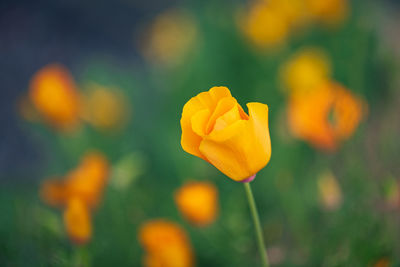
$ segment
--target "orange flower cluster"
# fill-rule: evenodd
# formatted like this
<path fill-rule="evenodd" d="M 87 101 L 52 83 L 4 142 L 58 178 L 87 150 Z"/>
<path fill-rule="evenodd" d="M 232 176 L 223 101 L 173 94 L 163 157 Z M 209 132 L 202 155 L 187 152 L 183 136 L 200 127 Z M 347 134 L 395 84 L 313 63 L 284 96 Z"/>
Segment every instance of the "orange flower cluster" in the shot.
<path fill-rule="evenodd" d="M 49 180 L 45 181 L 41 188 L 41 197 L 48 205 L 64 209 L 64 223 L 68 234 L 73 243 L 82 244 L 86 243 L 90 240 L 92 231 L 90 211 L 98 206 L 102 196 L 103 190 L 107 181 L 109 170 L 109 166 L 108 162 L 104 156 L 98 153 L 93 152 L 85 155 L 78 167 L 67 174 L 63 180 Z"/>
<path fill-rule="evenodd" d="M 215 221 L 218 211 L 218 193 L 217 189 L 215 185 L 209 182 L 188 182 L 176 191 L 174 196 L 176 204 L 179 210 L 186 219 L 191 223 L 197 226 L 205 226 L 210 224 Z"/>
<path fill-rule="evenodd" d="M 36 120 L 36 111 L 47 122 L 56 129 L 63 131 L 73 130 L 81 123 L 82 119 L 99 129 L 112 130 L 120 129 L 125 123 L 128 117 L 129 109 L 128 103 L 120 90 L 94 85 L 84 92 L 80 91 L 69 71 L 63 66 L 59 64 L 50 64 L 39 70 L 33 77 L 30 83 L 29 92 L 29 98 L 22 97 L 18 104 L 20 113 L 22 117 L 28 120 Z"/>
<path fill-rule="evenodd" d="M 248 9 L 239 18 L 239 25 L 242 31 L 255 46 L 262 48 L 275 47 L 284 43 L 290 34 L 299 28 L 314 22 L 320 22 L 329 25 L 334 25 L 338 24 L 344 20 L 348 13 L 349 5 L 347 0 L 259 0 L 252 3 Z"/>
<path fill-rule="evenodd" d="M 303 50 L 300 54 L 296 56 L 283 67 L 283 77 L 288 88 L 289 96 L 289 102 L 287 111 L 289 128 L 293 135 L 308 142 L 317 148 L 328 151 L 334 151 L 341 142 L 349 138 L 354 132 L 365 114 L 366 109 L 366 105 L 363 100 L 353 94 L 348 90 L 330 79 L 330 64 L 326 60 L 326 56 L 311 50 Z"/>
<path fill-rule="evenodd" d="M 147 267 L 190 267 L 195 265 L 193 253 L 188 237 L 184 230 L 178 224 L 162 219 L 157 219 L 145 223 L 139 230 L 139 241 L 145 250 L 146 254 L 143 259 L 143 265 Z M 217 216 L 218 206 L 218 194 L 217 189 L 211 182 L 188 182 L 175 192 L 174 197 L 178 208 L 182 214 L 188 221 L 196 226 L 204 226 L 213 222 Z"/>
<path fill-rule="evenodd" d="M 73 78 L 66 68 L 58 64 L 51 64 L 41 69 L 35 74 L 30 83 L 30 99 L 36 109 L 42 116 L 47 121 L 56 128 L 64 130 L 76 127 L 79 121 L 80 105 L 80 99 L 81 97 L 77 89 L 77 87 Z"/>
<path fill-rule="evenodd" d="M 191 244 L 184 230 L 178 225 L 169 221 L 160 219 L 147 222 L 139 229 L 139 241 L 147 253 L 143 260 L 143 265 L 146 267 L 189 267 L 194 266 L 194 259 Z"/>

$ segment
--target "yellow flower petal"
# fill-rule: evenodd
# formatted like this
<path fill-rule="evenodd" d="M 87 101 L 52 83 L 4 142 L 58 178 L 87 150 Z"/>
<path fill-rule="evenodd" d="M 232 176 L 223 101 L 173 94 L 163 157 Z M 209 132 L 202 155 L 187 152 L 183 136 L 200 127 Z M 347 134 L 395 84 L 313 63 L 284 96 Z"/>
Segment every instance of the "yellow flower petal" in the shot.
<path fill-rule="evenodd" d="M 214 129 L 216 131 L 221 130 L 232 124 L 237 121 L 241 119 L 240 112 L 238 108 L 240 106 L 236 104 L 233 108 L 217 119 L 215 124 Z"/>
<path fill-rule="evenodd" d="M 185 105 L 183 109 L 181 121 L 182 134 L 181 139 L 181 143 L 182 147 L 186 152 L 199 157 L 205 159 L 201 153 L 198 148 L 202 139 L 202 138 L 193 131 L 192 127 L 191 118 L 200 110 L 204 108 L 197 98 L 191 98 Z"/>
<path fill-rule="evenodd" d="M 210 109 L 214 109 L 216 106 L 219 100 L 226 97 L 231 97 L 231 93 L 227 87 L 219 86 L 221 87 L 213 87 L 207 92 L 203 92 L 199 94 L 196 98 L 198 98 L 201 103 Z"/>
<path fill-rule="evenodd" d="M 199 135 L 194 132 L 192 126 L 192 117 L 200 111 L 209 108 L 210 112 L 217 106 L 218 100 L 222 98 L 231 96 L 229 89 L 225 87 L 213 87 L 207 92 L 201 93 L 195 97 L 191 98 L 184 106 L 182 114 L 181 123 L 182 131 L 181 144 L 183 149 L 187 152 L 191 154 L 207 160 L 201 153 L 199 150 L 199 146 L 202 139 Z"/>
<path fill-rule="evenodd" d="M 238 121 L 226 128 L 220 131 L 215 131 L 202 141 L 200 145 L 200 151 L 213 165 L 226 175 L 234 180 L 239 181 L 246 179 L 255 174 L 267 164 L 270 158 L 271 150 L 270 140 L 268 126 L 268 106 L 260 103 L 247 103 L 249 111 L 249 120 L 244 120 Z M 225 135 L 229 138 L 224 139 Z"/>
<path fill-rule="evenodd" d="M 199 136 L 201 136 L 202 137 L 206 135 L 206 126 L 210 116 L 210 111 L 207 109 L 205 109 L 198 112 L 191 118 L 192 128 L 193 132 Z"/>
<path fill-rule="evenodd" d="M 219 101 L 209 120 L 207 124 L 206 130 L 206 134 L 209 134 L 212 130 L 214 126 L 217 119 L 218 118 L 230 110 L 235 106 L 237 105 L 237 100 L 232 97 L 225 97 Z"/>

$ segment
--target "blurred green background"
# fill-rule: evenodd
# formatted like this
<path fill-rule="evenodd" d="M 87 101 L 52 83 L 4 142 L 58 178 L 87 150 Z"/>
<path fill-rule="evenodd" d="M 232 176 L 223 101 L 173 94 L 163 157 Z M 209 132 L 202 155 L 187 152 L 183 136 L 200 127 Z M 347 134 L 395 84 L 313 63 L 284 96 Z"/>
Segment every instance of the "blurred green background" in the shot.
<path fill-rule="evenodd" d="M 105 154 L 112 165 L 110 177 L 100 206 L 93 214 L 93 235 L 85 252 L 92 266 L 141 266 L 144 252 L 137 239 L 138 227 L 151 218 L 166 218 L 179 223 L 188 232 L 193 248 L 197 266 L 256 266 L 260 264 L 249 211 L 242 185 L 229 179 L 209 164 L 184 152 L 180 144 L 180 119 L 183 106 L 191 97 L 214 86 L 227 86 L 242 106 L 253 101 L 269 104 L 272 159 L 252 183 L 272 266 L 400 266 L 400 141 L 400 95 L 398 77 L 400 6 L 394 1 L 349 1 L 349 15 L 337 25 L 309 24 L 289 33 L 278 46 L 265 48 L 255 47 L 240 30 L 237 15 L 252 1 L 155 1 L 120 1 L 112 2 L 47 1 L 36 3 L 29 1 L 11 1 L 2 3 L 0 25 L 0 66 L 2 74 L 0 150 L 0 266 L 71 266 L 75 264 L 76 248 L 68 239 L 63 226 L 61 212 L 44 204 L 39 195 L 40 185 L 47 177 L 61 176 L 76 167 L 87 150 L 95 149 Z M 305 142 L 291 137 L 285 125 L 285 111 L 287 100 L 279 73 L 281 66 L 299 49 L 310 46 L 323 49 L 331 60 L 333 79 L 368 102 L 368 114 L 351 137 L 333 153 L 321 152 Z M 55 62 L 66 65 L 82 92 L 92 83 L 119 89 L 130 107 L 124 126 L 116 131 L 104 131 L 85 123 L 72 133 L 61 133 L 42 121 L 28 121 L 20 115 L 19 99 L 28 92 L 30 78 L 44 65 Z M 188 179 L 214 182 L 219 190 L 219 215 L 214 223 L 204 228 L 196 228 L 184 220 L 176 208 L 173 192 Z M 178 21 L 178 25 L 194 26 L 189 42 L 182 46 L 167 48 L 161 58 L 149 51 L 149 26 L 161 13 L 178 9 L 190 15 L 190 21 Z M 323 206 L 317 181 L 319 176 L 327 171 L 334 176 L 340 188 L 341 202 L 333 210 Z"/>

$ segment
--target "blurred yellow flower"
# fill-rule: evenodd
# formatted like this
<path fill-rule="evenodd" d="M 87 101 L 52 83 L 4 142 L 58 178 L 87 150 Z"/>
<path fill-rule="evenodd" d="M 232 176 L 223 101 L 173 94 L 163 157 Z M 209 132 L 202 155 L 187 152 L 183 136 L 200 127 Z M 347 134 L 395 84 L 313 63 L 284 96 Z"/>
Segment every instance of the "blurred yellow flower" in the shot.
<path fill-rule="evenodd" d="M 336 25 L 342 22 L 347 16 L 349 12 L 349 5 L 348 0 L 304 0 L 308 12 L 313 19 L 319 21 L 328 25 Z"/>
<path fill-rule="evenodd" d="M 293 135 L 310 143 L 314 146 L 323 150 L 332 151 L 336 149 L 340 142 L 349 138 L 353 133 L 359 124 L 366 112 L 366 105 L 364 101 L 336 83 L 329 82 L 321 85 L 316 89 L 311 91 L 306 94 L 293 94 L 290 96 L 287 114 L 288 118 L 289 128 Z"/>
<path fill-rule="evenodd" d="M 192 249 L 188 238 L 184 230 L 179 225 L 165 220 L 160 219 L 158 220 L 153 220 L 146 223 L 139 229 L 139 240 L 146 252 L 143 262 L 143 265 L 147 267 L 190 267 L 195 265 Z"/>
<path fill-rule="evenodd" d="M 250 7 L 248 11 L 239 18 L 239 23 L 242 30 L 252 43 L 261 48 L 275 47 L 282 44 L 287 38 L 290 28 L 290 17 L 284 12 L 288 9 L 282 9 L 280 5 L 271 4 L 269 1 L 257 1 Z M 275 3 L 277 1 L 271 1 Z"/>
<path fill-rule="evenodd" d="M 306 93 L 309 91 L 314 89 L 331 78 L 331 65 L 328 56 L 321 50 L 312 47 L 308 47 L 301 50 L 289 59 L 289 61 L 282 66 L 280 73 L 281 77 L 285 85 L 288 89 L 290 93 Z"/>
<path fill-rule="evenodd" d="M 92 152 L 86 154 L 78 167 L 66 175 L 63 180 L 48 180 L 43 183 L 40 194 L 44 202 L 51 206 L 59 207 L 64 209 L 64 223 L 68 234 L 70 238 L 74 243 L 81 244 L 88 242 L 91 236 L 91 227 L 90 210 L 96 208 L 100 202 L 104 187 L 107 180 L 109 167 L 106 159 L 101 153 Z"/>
<path fill-rule="evenodd" d="M 174 65 L 181 62 L 182 59 L 198 41 L 198 30 L 194 16 L 184 9 L 169 9 L 157 16 L 150 26 L 145 37 L 142 45 L 142 49 L 145 57 L 152 63 L 170 65 Z"/>
<path fill-rule="evenodd" d="M 67 69 L 61 65 L 57 64 L 52 64 L 44 67 L 34 75 L 30 83 L 29 93 L 30 99 L 33 105 L 39 112 L 44 119 L 57 129 L 66 130 L 74 128 L 79 123 L 80 101 L 80 96 L 77 87 L 73 78 Z"/>
<path fill-rule="evenodd" d="M 182 114 L 181 123 L 182 132 L 181 141 L 182 148 L 189 153 L 205 160 L 213 165 L 230 178 L 236 181 L 248 181 L 269 162 L 271 154 L 271 148 L 268 123 L 268 106 L 264 104 L 252 102 L 247 104 L 249 115 L 244 112 L 242 108 L 232 96 L 228 88 L 224 87 L 213 87 L 207 92 L 203 92 L 192 98 L 184 105 Z"/>
<path fill-rule="evenodd" d="M 111 130 L 115 131 L 120 129 L 124 126 L 128 119 L 130 110 L 129 103 L 121 90 L 114 88 L 109 88 L 96 84 L 91 84 L 88 89 L 86 94 L 84 95 L 83 108 L 83 118 L 97 128 L 110 131 Z"/>
<path fill-rule="evenodd" d="M 218 209 L 218 193 L 217 189 L 215 185 L 209 182 L 188 182 L 176 191 L 174 197 L 176 204 L 179 210 L 186 219 L 193 224 L 199 226 L 205 226 L 215 221 L 217 215 Z"/>
<path fill-rule="evenodd" d="M 256 46 L 262 48 L 272 48 L 280 46 L 285 43 L 289 36 L 303 26 L 315 22 L 320 22 L 325 25 L 332 26 L 336 25 L 344 20 L 349 12 L 349 7 L 348 0 L 256 0 L 249 6 L 247 10 L 241 12 L 238 17 L 238 21 L 239 27 L 245 36 Z"/>
<path fill-rule="evenodd" d="M 81 199 L 74 197 L 68 200 L 66 208 L 63 215 L 65 228 L 71 241 L 72 241 L 76 244 L 83 244 L 87 243 L 90 239 L 92 234 L 92 226 L 89 209 Z"/>
<path fill-rule="evenodd" d="M 318 177 L 317 184 L 321 203 L 324 208 L 328 210 L 334 210 L 338 208 L 341 204 L 342 202 L 342 195 L 340 186 L 335 177 L 331 172 L 327 171 L 328 172 L 321 173 Z"/>

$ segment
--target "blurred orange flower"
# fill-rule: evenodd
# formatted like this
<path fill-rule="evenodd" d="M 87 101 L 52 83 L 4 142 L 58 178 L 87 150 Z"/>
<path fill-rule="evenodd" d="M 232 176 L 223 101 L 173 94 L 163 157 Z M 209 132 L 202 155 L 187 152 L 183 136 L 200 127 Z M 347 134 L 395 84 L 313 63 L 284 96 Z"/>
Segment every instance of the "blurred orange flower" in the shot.
<path fill-rule="evenodd" d="M 271 154 L 271 148 L 268 123 L 268 106 L 264 104 L 252 102 L 247 104 L 249 115 L 244 112 L 242 108 L 232 96 L 228 88 L 224 87 L 213 87 L 207 92 L 203 92 L 192 98 L 184 105 L 182 114 L 181 123 L 182 132 L 181 141 L 182 148 L 187 152 L 203 159 L 212 164 L 227 176 L 236 181 L 248 181 L 269 162 Z"/>
<path fill-rule="evenodd" d="M 325 25 L 332 26 L 337 25 L 345 19 L 349 12 L 349 7 L 348 0 L 258 0 L 252 2 L 248 9 L 240 13 L 238 17 L 239 28 L 248 39 L 255 45 L 260 48 L 271 48 L 283 45 L 291 33 L 295 33 L 300 28 L 314 22 L 320 22 Z"/>
<path fill-rule="evenodd" d="M 67 206 L 63 214 L 65 227 L 69 237 L 74 243 L 79 244 L 83 244 L 87 243 L 90 239 L 92 234 L 92 225 L 90 216 L 90 212 L 88 208 L 82 200 L 76 197 L 72 197 L 72 198 L 68 200 Z"/>
<path fill-rule="evenodd" d="M 342 22 L 347 16 L 349 12 L 349 5 L 348 0 L 304 0 L 307 8 L 306 8 L 311 17 L 315 20 L 319 21 L 328 25 L 336 25 Z"/>
<path fill-rule="evenodd" d="M 340 186 L 335 177 L 332 173 L 328 171 L 320 174 L 317 181 L 318 189 L 322 206 L 326 209 L 329 210 L 334 210 L 338 208 L 341 204 L 342 202 L 342 195 Z"/>
<path fill-rule="evenodd" d="M 290 96 L 288 109 L 287 113 L 288 117 L 289 128 L 293 135 L 310 143 L 314 146 L 323 150 L 332 151 L 336 149 L 340 142 L 349 138 L 356 129 L 366 112 L 366 105 L 364 101 L 336 83 L 329 82 L 321 85 L 315 90 L 313 90 L 306 94 L 293 94 Z"/>
<path fill-rule="evenodd" d="M 158 64 L 173 65 L 180 62 L 183 58 L 198 41 L 198 30 L 196 22 L 192 14 L 184 9 L 169 9 L 157 16 L 150 26 L 144 39 L 144 43 L 142 44 L 142 48 L 144 55 L 150 62 Z"/>
<path fill-rule="evenodd" d="M 281 78 L 286 87 L 289 89 L 289 93 L 306 93 L 311 90 L 313 90 L 320 85 L 330 79 L 331 73 L 331 64 L 327 55 L 320 49 L 312 47 L 308 47 L 302 49 L 289 59 L 289 61 L 284 64 L 280 71 Z"/>
<path fill-rule="evenodd" d="M 91 84 L 88 89 L 86 94 L 84 95 L 83 108 L 83 115 L 84 119 L 96 127 L 100 129 L 111 131 L 111 130 L 115 131 L 120 129 L 124 126 L 128 119 L 130 110 L 129 103 L 121 90 L 114 88 L 109 88 L 96 84 Z"/>
<path fill-rule="evenodd" d="M 108 177 L 109 169 L 108 163 L 105 157 L 101 154 L 94 152 L 92 152 L 85 155 L 78 167 L 66 175 L 65 179 L 61 180 L 48 180 L 44 182 L 41 193 L 42 197 L 47 204 L 54 206 L 65 206 L 71 197 L 75 197 L 81 199 L 85 204 L 91 208 L 95 208 L 98 204 L 101 198 L 102 192 Z"/>
<path fill-rule="evenodd" d="M 204 226 L 209 224 L 215 221 L 217 215 L 218 209 L 218 193 L 217 189 L 215 185 L 209 182 L 188 182 L 176 191 L 174 197 L 178 208 L 182 214 L 187 220 L 195 225 L 200 226 Z"/>
<path fill-rule="evenodd" d="M 263 0 L 268 2 L 273 6 L 275 10 L 282 13 L 283 15 L 290 24 L 292 30 L 303 26 L 307 23 L 309 18 L 307 16 L 305 11 L 306 5 L 303 0 Z"/>
<path fill-rule="evenodd" d="M 30 83 L 29 93 L 31 102 L 45 120 L 46 120 L 54 127 L 61 130 L 73 129 L 79 123 L 80 101 L 80 96 L 77 87 L 73 78 L 67 69 L 61 65 L 57 64 L 52 64 L 44 67 L 34 75 Z"/>
<path fill-rule="evenodd" d="M 239 25 L 244 34 L 248 37 L 250 41 L 260 48 L 274 47 L 282 44 L 286 40 L 290 30 L 290 17 L 284 12 L 288 9 L 281 8 L 281 5 L 276 5 L 277 1 L 257 1 L 243 14 L 239 18 Z"/>
<path fill-rule="evenodd" d="M 48 180 L 44 182 L 41 188 L 41 196 L 44 202 L 51 206 L 65 208 L 64 215 L 64 223 L 71 240 L 79 244 L 87 242 L 90 238 L 91 232 L 91 226 L 89 210 L 97 207 L 101 199 L 104 187 L 108 177 L 109 169 L 108 163 L 106 159 L 102 154 L 93 152 L 86 154 L 78 167 L 66 175 L 63 180 Z"/>
<path fill-rule="evenodd" d="M 145 223 L 139 230 L 139 240 L 146 252 L 143 262 L 143 265 L 147 267 L 189 267 L 194 266 L 194 259 L 192 249 L 188 238 L 184 230 L 179 225 L 162 219 L 154 220 Z"/>
<path fill-rule="evenodd" d="M 392 266 L 391 261 L 387 258 L 382 258 L 378 260 L 373 266 L 374 267 L 388 267 Z"/>

